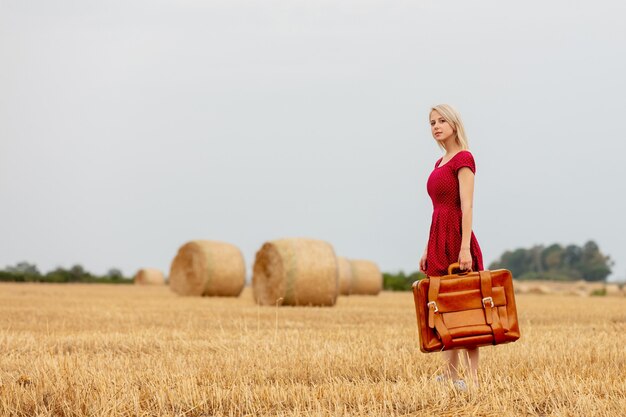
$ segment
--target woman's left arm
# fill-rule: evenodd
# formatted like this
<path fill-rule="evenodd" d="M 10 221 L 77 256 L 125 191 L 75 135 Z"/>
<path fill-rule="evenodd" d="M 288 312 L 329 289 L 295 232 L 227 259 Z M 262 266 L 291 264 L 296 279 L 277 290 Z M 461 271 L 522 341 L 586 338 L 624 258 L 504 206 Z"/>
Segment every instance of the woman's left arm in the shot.
<path fill-rule="evenodd" d="M 469 167 L 463 167 L 458 170 L 459 189 L 462 213 L 462 234 L 461 247 L 459 255 L 459 261 L 461 269 L 469 269 L 472 265 L 472 259 L 470 250 L 470 246 L 472 227 L 473 201 L 474 183 L 474 174 Z"/>

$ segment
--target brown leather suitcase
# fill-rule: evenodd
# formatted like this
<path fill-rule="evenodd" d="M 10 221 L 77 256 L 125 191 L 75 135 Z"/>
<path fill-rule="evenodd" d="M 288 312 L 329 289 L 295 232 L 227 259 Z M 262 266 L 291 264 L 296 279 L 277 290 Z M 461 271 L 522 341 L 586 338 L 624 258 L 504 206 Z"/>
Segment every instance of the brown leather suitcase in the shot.
<path fill-rule="evenodd" d="M 471 271 L 453 274 L 452 271 L 459 268 L 459 263 L 449 265 L 448 275 L 439 277 L 428 277 L 412 284 L 416 310 L 421 351 L 425 353 L 460 348 L 469 348 L 507 343 L 519 339 L 520 335 L 511 271 L 505 269 L 478 271 Z"/>

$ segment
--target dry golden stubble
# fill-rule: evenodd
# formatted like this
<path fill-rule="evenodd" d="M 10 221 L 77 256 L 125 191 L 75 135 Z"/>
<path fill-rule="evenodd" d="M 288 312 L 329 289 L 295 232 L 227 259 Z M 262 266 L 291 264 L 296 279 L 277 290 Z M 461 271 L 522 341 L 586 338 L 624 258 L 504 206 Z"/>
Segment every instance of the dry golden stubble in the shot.
<path fill-rule="evenodd" d="M 166 287 L 87 284 L 0 284 L 0 416 L 255 416 L 433 416 L 437 415 L 482 416 L 621 416 L 626 406 L 626 303 L 619 297 L 578 297 L 563 295 L 521 295 L 516 298 L 523 337 L 518 342 L 500 346 L 481 348 L 480 389 L 470 394 L 457 393 L 451 384 L 437 384 L 433 378 L 443 370 L 442 355 L 420 353 L 412 293 L 382 291 L 377 297 L 353 295 L 342 299 L 334 308 L 264 308 L 252 303 L 252 289 L 246 288 L 240 297 L 178 297 Z"/>

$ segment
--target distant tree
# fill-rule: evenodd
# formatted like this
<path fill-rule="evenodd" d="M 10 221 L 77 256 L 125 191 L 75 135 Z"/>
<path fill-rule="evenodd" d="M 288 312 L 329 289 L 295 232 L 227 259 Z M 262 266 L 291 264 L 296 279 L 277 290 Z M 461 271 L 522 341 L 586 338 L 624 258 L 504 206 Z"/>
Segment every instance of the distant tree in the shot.
<path fill-rule="evenodd" d="M 497 269 L 502 268 L 509 269 L 515 277 L 519 276 L 528 271 L 529 266 L 531 263 L 531 254 L 525 249 L 520 248 L 513 251 L 505 251 L 500 260 L 489 265 L 489 269 Z"/>
<path fill-rule="evenodd" d="M 584 279 L 588 281 L 604 281 L 611 272 L 611 267 L 614 263 L 609 256 L 606 256 L 601 253 L 597 244 L 593 241 L 587 241 L 582 249 L 582 256 L 580 268 Z"/>
<path fill-rule="evenodd" d="M 544 249 L 541 255 L 543 267 L 547 270 L 555 270 L 560 268 L 562 264 L 563 250 L 561 245 L 555 243 L 551 245 Z"/>
<path fill-rule="evenodd" d="M 582 259 L 582 249 L 575 245 L 568 245 L 564 250 L 562 260 L 562 266 L 567 269 L 573 269 L 577 268 Z"/>
<path fill-rule="evenodd" d="M 123 278 L 123 275 L 120 269 L 116 268 L 113 268 L 109 269 L 106 275 L 106 277 L 114 279 L 119 279 Z"/>
<path fill-rule="evenodd" d="M 542 245 L 535 245 L 530 250 L 531 258 L 532 262 L 530 271 L 538 273 L 542 273 L 545 269 L 543 265 L 543 259 L 542 255 L 544 248 Z"/>
<path fill-rule="evenodd" d="M 515 278 L 522 279 L 538 279 L 571 280 L 584 279 L 588 281 L 604 281 L 611 272 L 611 268 L 614 264 L 610 257 L 602 254 L 597 244 L 593 241 L 587 241 L 582 248 L 575 245 L 569 245 L 564 248 L 560 245 L 555 243 L 547 247 L 536 245 L 529 249 L 520 248 L 513 251 L 505 251 L 499 260 L 489 265 L 489 269 L 505 268 L 510 270 Z"/>
<path fill-rule="evenodd" d="M 48 272 L 45 276 L 45 281 L 50 282 L 56 283 L 71 282 L 72 280 L 69 271 L 61 267 L 57 267 L 55 270 Z"/>
<path fill-rule="evenodd" d="M 65 269 L 61 267 L 58 267 L 54 270 L 46 274 L 45 281 L 58 283 L 65 282 L 88 282 L 93 281 L 94 277 L 90 274 L 80 265 L 76 264 L 69 269 Z"/>
<path fill-rule="evenodd" d="M 130 281 L 132 281 L 123 276 L 123 274 L 121 270 L 117 268 L 112 268 L 107 272 L 106 276 L 99 279 L 100 282 L 105 282 L 116 283 Z"/>
<path fill-rule="evenodd" d="M 7 267 L 6 270 L 8 272 L 26 275 L 32 275 L 39 276 L 41 275 L 38 269 L 35 264 L 31 264 L 27 262 L 20 262 L 13 267 Z"/>
<path fill-rule="evenodd" d="M 41 274 L 35 264 L 31 264 L 27 262 L 20 262 L 13 266 L 8 266 L 5 270 L 6 273 L 2 280 L 9 280 L 8 277 L 13 277 L 12 281 L 32 282 L 40 280 Z"/>
<path fill-rule="evenodd" d="M 72 282 L 79 282 L 88 281 L 90 277 L 90 275 L 81 265 L 77 264 L 70 268 L 69 272 L 71 279 Z"/>

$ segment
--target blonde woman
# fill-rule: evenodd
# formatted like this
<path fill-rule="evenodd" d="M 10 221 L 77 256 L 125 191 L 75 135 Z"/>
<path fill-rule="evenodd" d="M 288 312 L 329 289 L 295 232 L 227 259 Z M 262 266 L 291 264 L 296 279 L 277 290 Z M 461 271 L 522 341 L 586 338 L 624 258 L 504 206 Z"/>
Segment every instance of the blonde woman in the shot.
<path fill-rule="evenodd" d="M 472 155 L 469 151 L 467 139 L 459 113 L 449 105 L 441 104 L 432 108 L 429 117 L 432 134 L 437 143 L 445 152 L 442 158 L 438 159 L 427 181 L 427 191 L 433 203 L 433 213 L 428 242 L 420 261 L 420 269 L 429 276 L 442 276 L 448 274 L 448 265 L 459 261 L 461 270 L 483 271 L 482 252 L 472 229 L 473 202 L 475 163 Z M 459 378 L 458 369 L 459 355 L 457 350 L 443 351 L 446 362 L 445 374 L 437 376 L 438 382 L 451 379 L 457 389 L 467 390 L 467 383 Z M 472 381 L 477 387 L 478 383 L 477 375 L 479 358 L 478 347 L 462 351 L 468 363 Z"/>

